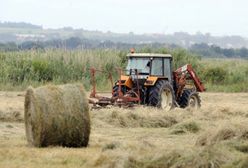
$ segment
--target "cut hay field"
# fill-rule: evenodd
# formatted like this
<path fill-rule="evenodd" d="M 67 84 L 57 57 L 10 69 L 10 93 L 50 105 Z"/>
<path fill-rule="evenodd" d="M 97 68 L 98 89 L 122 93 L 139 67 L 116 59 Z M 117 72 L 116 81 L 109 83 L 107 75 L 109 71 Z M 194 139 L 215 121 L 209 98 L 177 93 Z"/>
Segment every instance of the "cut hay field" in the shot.
<path fill-rule="evenodd" d="M 90 111 L 92 123 L 89 147 L 85 148 L 64 148 L 60 147 L 34 148 L 28 147 L 25 135 L 23 116 L 24 92 L 0 92 L 0 168 L 25 167 L 34 167 L 36 168 L 51 167 L 125 167 L 129 168 L 146 167 L 154 167 L 193 168 L 197 167 L 202 168 L 217 168 L 221 167 L 228 168 L 237 167 L 244 168 L 248 168 L 248 93 L 204 93 L 200 94 L 202 98 L 202 109 L 195 111 L 176 109 L 166 113 L 158 109 L 143 107 L 136 107 L 132 109 L 113 108 L 109 109 L 93 110 Z"/>

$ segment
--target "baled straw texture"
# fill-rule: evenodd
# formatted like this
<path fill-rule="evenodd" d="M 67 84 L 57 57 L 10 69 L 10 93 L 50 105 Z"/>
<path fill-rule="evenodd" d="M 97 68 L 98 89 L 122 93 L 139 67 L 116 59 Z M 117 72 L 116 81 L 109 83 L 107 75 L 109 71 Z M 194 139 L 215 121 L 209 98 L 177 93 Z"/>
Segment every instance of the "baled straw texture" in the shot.
<path fill-rule="evenodd" d="M 76 85 L 68 84 L 66 85 L 60 85 L 58 86 L 50 85 L 34 89 L 31 87 L 28 88 L 25 97 L 25 120 L 26 134 L 27 140 L 29 145 L 37 147 L 44 147 L 52 145 L 57 145 L 71 147 L 84 147 L 88 145 L 89 138 L 90 132 L 90 124 L 89 107 L 85 92 L 83 86 L 78 84 Z"/>

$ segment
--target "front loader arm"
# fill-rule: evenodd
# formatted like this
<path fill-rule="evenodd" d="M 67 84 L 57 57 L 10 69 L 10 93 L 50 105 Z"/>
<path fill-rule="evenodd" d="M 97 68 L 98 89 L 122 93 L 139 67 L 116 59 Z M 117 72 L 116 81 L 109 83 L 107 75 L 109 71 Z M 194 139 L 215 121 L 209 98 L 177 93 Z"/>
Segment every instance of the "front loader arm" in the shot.
<path fill-rule="evenodd" d="M 187 64 L 174 71 L 174 75 L 176 74 L 178 76 L 181 74 L 186 74 L 188 73 L 193 81 L 196 87 L 197 91 L 202 92 L 204 92 L 206 90 L 203 84 L 199 78 L 196 74 L 191 65 L 189 64 Z"/>
<path fill-rule="evenodd" d="M 203 84 L 199 78 L 196 74 L 194 70 L 190 64 L 187 64 L 179 68 L 175 71 L 173 72 L 175 83 L 176 81 L 177 89 L 176 95 L 178 98 L 181 94 L 186 84 L 186 79 L 191 79 L 193 81 L 197 91 L 200 92 L 204 92 L 206 90 Z M 189 76 L 188 78 L 186 77 Z M 188 74 L 190 75 L 187 75 Z"/>

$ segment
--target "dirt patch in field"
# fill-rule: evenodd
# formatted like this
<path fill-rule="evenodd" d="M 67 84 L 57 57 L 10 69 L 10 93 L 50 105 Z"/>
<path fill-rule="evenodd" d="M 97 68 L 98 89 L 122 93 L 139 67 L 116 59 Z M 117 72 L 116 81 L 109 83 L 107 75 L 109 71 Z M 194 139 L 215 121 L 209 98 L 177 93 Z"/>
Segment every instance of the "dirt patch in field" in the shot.
<path fill-rule="evenodd" d="M 22 112 L 13 110 L 13 111 L 11 110 L 7 112 L 0 111 L 0 121 L 6 121 L 10 122 L 11 121 L 15 121 L 22 122 L 24 120 L 23 117 Z"/>
<path fill-rule="evenodd" d="M 0 121 L 16 121 L 21 122 L 19 121 L 24 121 L 24 93 L 22 92 L 0 92 Z"/>

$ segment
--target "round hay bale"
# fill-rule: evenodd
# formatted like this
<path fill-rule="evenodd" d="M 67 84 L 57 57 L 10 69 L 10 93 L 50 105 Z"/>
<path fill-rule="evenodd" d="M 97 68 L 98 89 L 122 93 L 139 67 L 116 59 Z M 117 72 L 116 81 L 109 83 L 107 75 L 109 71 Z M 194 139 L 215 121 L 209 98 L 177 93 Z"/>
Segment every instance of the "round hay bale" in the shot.
<path fill-rule="evenodd" d="M 25 97 L 25 122 L 26 134 L 27 140 L 29 145 L 37 147 L 44 147 L 52 145 L 57 145 L 69 147 L 86 147 L 88 144 L 90 132 L 90 124 L 89 107 L 85 92 L 83 86 L 78 84 L 75 85 L 69 84 L 65 85 L 60 85 L 58 86 L 50 85 L 34 89 L 31 87 L 28 88 Z"/>

